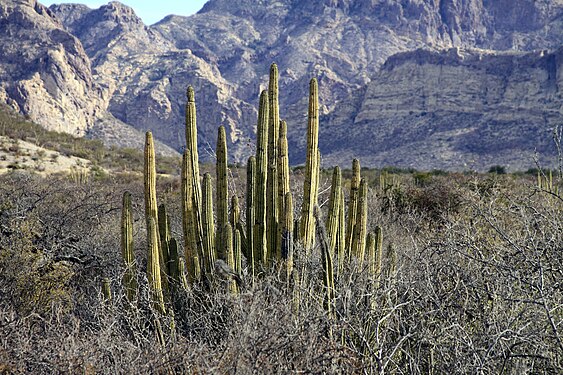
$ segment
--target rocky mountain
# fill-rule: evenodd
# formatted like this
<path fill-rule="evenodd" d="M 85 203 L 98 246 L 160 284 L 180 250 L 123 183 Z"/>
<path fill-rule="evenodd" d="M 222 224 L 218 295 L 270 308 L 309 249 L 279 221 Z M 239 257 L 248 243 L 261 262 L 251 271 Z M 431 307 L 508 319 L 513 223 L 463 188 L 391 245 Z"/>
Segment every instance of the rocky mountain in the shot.
<path fill-rule="evenodd" d="M 378 82 L 392 74 L 433 79 L 437 76 L 422 69 L 450 69 L 442 51 L 453 48 L 504 51 L 554 50 L 560 47 L 563 34 L 563 0 L 256 0 L 210 0 L 198 14 L 189 17 L 169 16 L 152 26 L 144 25 L 132 9 L 114 1 L 96 10 L 74 4 L 51 6 L 52 19 L 70 35 L 78 38 L 91 68 L 92 93 L 106 119 L 102 123 L 99 116 L 87 123 L 91 134 L 104 134 L 111 138 L 114 122 L 130 125 L 141 131 L 152 128 L 158 138 L 175 148 L 183 146 L 183 117 L 186 86 L 190 84 L 196 88 L 201 155 L 212 155 L 218 125 L 227 125 L 231 157 L 239 161 L 252 152 L 259 91 L 266 87 L 269 64 L 274 61 L 280 66 L 280 99 L 282 116 L 288 120 L 293 163 L 302 161 L 308 78 L 317 76 L 320 84 L 321 110 L 324 116 L 322 145 L 326 163 L 335 162 L 342 153 L 371 155 L 364 163 L 375 166 L 386 164 L 411 164 L 429 160 L 424 153 L 412 158 L 405 150 L 413 152 L 411 135 L 393 140 L 403 146 L 388 149 L 356 147 L 366 142 L 363 133 L 376 134 L 384 118 L 390 125 L 418 129 L 409 112 L 386 113 L 381 118 L 376 115 L 384 104 L 376 102 L 385 97 L 387 102 L 407 100 L 408 84 L 422 86 L 424 81 L 404 79 L 398 92 L 390 83 L 385 96 L 377 95 Z M 487 61 L 496 57 L 493 52 L 482 52 L 482 60 L 471 58 L 471 68 L 466 61 L 450 71 L 452 84 L 463 82 L 475 71 L 486 70 Z M 461 105 L 455 108 L 419 109 L 428 114 L 442 111 L 455 114 L 471 123 L 471 109 L 462 110 Z M 460 167 L 453 157 L 442 161 L 428 162 L 417 167 Z M 465 97 L 463 85 L 450 87 L 450 95 Z M 515 69 L 525 72 L 535 67 L 520 65 L 534 60 L 521 58 Z M 509 107 L 517 106 L 517 98 L 507 95 L 500 100 Z M 556 103 L 559 85 L 554 95 L 543 99 Z M 521 110 L 525 113 L 542 110 L 542 106 Z M 459 135 L 459 143 L 471 142 L 471 138 Z M 348 124 L 350 130 L 340 134 L 341 124 Z M 487 160 L 478 158 L 474 165 L 482 167 Z M 36 3 L 0 0 L 7 4 Z M 431 154 L 439 153 L 442 148 L 424 150 Z M 470 149 L 459 146 L 459 156 Z M 489 79 L 489 75 L 481 74 L 476 79 Z M 403 53 L 424 48 L 426 52 Z M 13 99 L 11 94 L 5 94 L 5 101 Z M 525 114 L 517 121 L 528 121 Z M 511 125 L 510 119 L 506 117 L 504 124 Z M 504 80 L 515 76 L 508 72 Z M 495 110 L 489 106 L 484 106 L 482 110 Z M 428 86 L 439 90 L 432 81 Z M 503 87 L 489 89 L 501 92 Z M 499 59 L 508 59 L 503 52 Z"/>
<path fill-rule="evenodd" d="M 543 165 L 548 165 L 555 152 L 552 134 L 554 127 L 563 125 L 563 47 L 555 51 L 519 52 L 495 52 L 483 50 L 453 48 L 442 52 L 419 50 L 397 54 L 389 58 L 369 84 L 364 94 L 341 105 L 352 110 L 339 114 L 337 110 L 327 122 L 321 141 L 321 150 L 331 150 L 324 160 L 329 164 L 340 164 L 342 160 L 358 157 L 367 165 L 388 165 L 429 169 L 433 168 L 463 170 L 472 169 L 482 170 L 494 165 L 504 165 L 513 170 L 522 170 L 534 166 L 535 151 Z"/>

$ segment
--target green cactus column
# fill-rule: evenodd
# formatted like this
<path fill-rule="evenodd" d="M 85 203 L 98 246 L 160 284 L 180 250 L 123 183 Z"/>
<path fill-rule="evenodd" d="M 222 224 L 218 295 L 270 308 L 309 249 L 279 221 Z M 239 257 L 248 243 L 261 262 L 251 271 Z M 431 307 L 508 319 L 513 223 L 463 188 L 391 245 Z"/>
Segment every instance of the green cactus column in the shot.
<path fill-rule="evenodd" d="M 149 222 L 152 218 L 156 227 L 158 224 L 158 209 L 156 195 L 156 171 L 155 160 L 154 143 L 152 134 L 150 131 L 146 133 L 146 137 L 144 157 L 144 180 L 145 202 L 145 214 L 147 222 L 147 232 L 149 229 Z M 157 229 L 157 236 L 155 242 L 152 246 L 156 248 L 159 258 L 157 263 L 161 267 L 165 266 L 163 253 L 158 235 L 158 227 Z M 159 272 L 158 276 L 163 278 L 158 282 L 161 286 L 161 292 L 167 295 L 168 289 L 168 285 L 166 277 Z"/>
<path fill-rule="evenodd" d="M 268 95 L 266 91 L 262 91 L 260 98 L 259 113 L 257 129 L 256 172 L 256 182 L 254 204 L 255 202 L 255 217 L 254 238 L 255 254 L 260 262 L 265 265 L 267 258 L 266 218 L 266 198 L 267 180 L 268 162 L 267 157 L 268 135 Z"/>
<path fill-rule="evenodd" d="M 347 221 L 345 242 L 346 250 L 346 255 L 350 260 L 352 246 L 354 229 L 356 222 L 357 208 L 358 196 L 361 178 L 360 173 L 360 163 L 358 159 L 354 159 L 352 166 L 352 177 L 350 185 L 350 193 L 348 209 L 348 219 Z"/>
<path fill-rule="evenodd" d="M 191 180 L 193 184 L 193 193 L 195 201 L 199 204 L 201 204 L 201 195 L 199 165 L 197 135 L 196 104 L 195 106 L 195 94 L 193 89 L 190 85 L 187 90 L 186 117 L 186 128 L 185 132 L 186 140 L 186 149 L 189 150 L 189 155 L 191 158 L 191 163 L 192 167 Z"/>
<path fill-rule="evenodd" d="M 216 200 L 217 210 L 217 225 L 216 248 L 217 255 L 219 259 L 226 260 L 225 251 L 226 242 L 224 238 L 225 228 L 229 220 L 228 215 L 228 183 L 227 148 L 225 127 L 221 126 L 218 131 L 216 154 L 217 159 L 216 164 L 216 175 L 217 185 L 216 192 L 217 196 Z"/>
<path fill-rule="evenodd" d="M 182 222 L 184 242 L 184 252 L 189 284 L 194 283 L 200 279 L 203 259 L 202 243 L 203 233 L 200 210 L 200 205 L 195 201 L 193 193 L 194 187 L 192 161 L 190 152 L 187 148 L 183 154 L 181 179 L 182 191 L 181 204 L 182 202 Z"/>
<path fill-rule="evenodd" d="M 375 235 L 370 235 L 368 238 L 368 245 L 367 247 L 369 250 L 370 273 L 374 281 L 374 287 L 378 289 L 381 275 L 382 250 L 382 228 L 378 225 L 375 230 Z M 370 243 L 370 238 L 372 243 Z"/>
<path fill-rule="evenodd" d="M 225 237 L 224 235 L 226 245 L 225 250 L 225 257 L 227 265 L 233 270 L 237 269 L 236 268 L 235 260 L 234 256 L 233 235 L 233 230 L 229 222 L 227 222 L 224 232 L 225 232 Z M 227 282 L 228 287 L 228 291 L 233 294 L 236 294 L 238 292 L 236 281 L 230 276 Z"/>
<path fill-rule="evenodd" d="M 277 165 L 278 183 L 278 212 L 279 216 L 278 233 L 278 239 L 277 248 L 281 249 L 281 243 L 283 231 L 283 225 L 282 223 L 284 219 L 285 202 L 284 200 L 287 193 L 290 191 L 289 165 L 287 135 L 287 124 L 284 120 L 280 121 Z"/>
<path fill-rule="evenodd" d="M 148 237 L 147 241 L 148 245 L 147 276 L 152 295 L 152 299 L 155 307 L 160 313 L 164 314 L 166 311 L 164 303 L 163 289 L 161 275 L 160 255 L 159 244 L 159 236 L 156 222 L 153 217 L 149 217 L 147 231 Z"/>
<path fill-rule="evenodd" d="M 123 194 L 122 206 L 121 229 L 121 245 L 122 257 L 125 270 L 123 278 L 123 285 L 128 301 L 132 302 L 136 300 L 137 286 L 137 281 L 136 264 L 134 255 L 133 236 L 133 224 L 131 200 L 131 195 L 128 191 Z"/>
<path fill-rule="evenodd" d="M 203 193 L 202 197 L 203 203 L 202 217 L 203 227 L 203 254 L 206 274 L 209 276 L 213 274 L 214 263 L 217 258 L 215 247 L 215 236 L 214 223 L 212 189 L 211 177 L 209 173 L 205 173 L 203 180 Z"/>
<path fill-rule="evenodd" d="M 161 264 L 161 276 L 165 275 L 168 279 L 171 275 L 170 266 L 169 242 L 170 238 L 169 219 L 167 214 L 165 205 L 161 203 L 158 207 L 158 223 L 159 235 L 161 247 L 163 264 Z"/>
<path fill-rule="evenodd" d="M 356 224 L 354 225 L 354 229 L 352 245 L 352 253 L 360 262 L 361 265 L 364 259 L 367 231 L 367 184 L 365 179 L 361 179 L 358 197 L 357 211 Z"/>
<path fill-rule="evenodd" d="M 338 235 L 339 213 L 341 189 L 341 172 L 338 166 L 334 168 L 332 179 L 332 183 L 329 204 L 329 209 L 326 223 L 329 245 L 329 249 L 334 260 L 335 250 L 337 246 Z"/>
<path fill-rule="evenodd" d="M 234 270 L 238 275 L 242 275 L 242 246 L 241 233 L 239 229 L 234 230 L 233 245 L 234 263 L 235 265 Z"/>
<path fill-rule="evenodd" d="M 267 188 L 266 196 L 267 201 L 266 205 L 267 221 L 267 239 L 268 255 L 270 259 L 279 259 L 279 254 L 277 250 L 278 234 L 278 187 L 277 170 L 278 148 L 279 126 L 278 73 L 277 65 L 273 63 L 270 68 L 270 73 L 268 91 L 268 104 L 269 108 L 268 131 L 268 165 Z"/>
<path fill-rule="evenodd" d="M 319 110 L 318 105 L 318 88 L 317 81 L 314 77 L 310 82 L 309 106 L 308 115 L 307 142 L 307 148 L 306 171 L 304 185 L 304 196 L 301 214 L 300 233 L 301 241 L 307 252 L 310 251 L 314 244 L 315 230 L 314 207 L 317 203 L 317 186 L 319 169 L 318 144 L 318 139 L 319 121 L 318 114 Z"/>
<path fill-rule="evenodd" d="M 277 249 L 278 237 L 278 220 L 277 216 L 278 202 L 278 189 L 277 166 L 275 163 L 270 165 L 268 171 L 268 183 L 267 206 L 267 217 L 266 232 L 268 252 L 268 256 L 271 261 L 280 260 L 281 256 Z"/>
<path fill-rule="evenodd" d="M 293 237 L 294 228 L 293 209 L 293 205 L 291 192 L 287 192 L 284 198 L 285 205 L 283 213 L 283 220 L 281 223 L 282 230 L 281 237 L 281 257 L 285 260 L 286 270 L 286 280 L 290 280 L 293 269 L 294 244 Z"/>
<path fill-rule="evenodd" d="M 346 257 L 346 229 L 345 212 L 345 208 L 344 193 L 341 187 L 339 198 L 340 201 L 339 208 L 338 231 L 337 236 L 337 246 L 335 252 L 338 256 L 338 262 L 337 271 L 339 275 L 344 268 L 344 264 Z"/>
<path fill-rule="evenodd" d="M 256 160 L 254 156 L 248 158 L 247 167 L 247 177 L 246 200 L 246 228 L 247 248 L 248 250 L 247 257 L 250 269 L 252 283 L 254 281 L 256 260 L 258 256 L 254 244 L 255 209 L 254 198 L 255 200 L 256 173 Z"/>

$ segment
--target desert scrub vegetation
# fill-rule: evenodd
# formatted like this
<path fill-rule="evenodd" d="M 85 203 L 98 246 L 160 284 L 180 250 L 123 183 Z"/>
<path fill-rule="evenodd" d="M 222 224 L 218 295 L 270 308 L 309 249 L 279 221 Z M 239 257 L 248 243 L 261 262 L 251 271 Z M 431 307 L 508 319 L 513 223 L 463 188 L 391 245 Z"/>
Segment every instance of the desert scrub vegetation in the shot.
<path fill-rule="evenodd" d="M 559 373 L 562 369 L 562 259 L 560 175 L 528 175 L 427 172 L 361 169 L 359 160 L 351 161 L 351 171 L 321 171 L 318 147 L 318 104 L 316 80 L 311 80 L 307 136 L 307 161 L 304 167 L 290 170 L 287 158 L 286 124 L 280 120 L 277 102 L 277 67 L 272 65 L 269 86 L 260 97 L 256 154 L 249 158 L 246 168 L 229 169 L 225 128 L 219 128 L 215 168 L 198 165 L 195 93 L 188 88 L 186 111 L 186 145 L 180 177 L 157 176 L 152 133 L 147 132 L 142 177 L 133 174 L 81 181 L 55 176 L 45 180 L 19 172 L 0 177 L 0 370 L 17 373 L 83 372 L 88 373 L 294 373 Z"/>

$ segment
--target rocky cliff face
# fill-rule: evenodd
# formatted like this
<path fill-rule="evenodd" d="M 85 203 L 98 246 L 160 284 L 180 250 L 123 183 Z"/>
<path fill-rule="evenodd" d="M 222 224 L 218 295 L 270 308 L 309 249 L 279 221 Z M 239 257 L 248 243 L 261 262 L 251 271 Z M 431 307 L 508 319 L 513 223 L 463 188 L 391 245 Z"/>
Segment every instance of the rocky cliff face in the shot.
<path fill-rule="evenodd" d="M 422 66 L 439 68 L 441 62 L 435 64 L 430 61 L 444 54 L 439 51 L 455 47 L 521 51 L 558 48 L 563 34 L 563 0 L 307 0 L 210 0 L 199 13 L 191 17 L 169 16 L 153 26 L 146 27 L 130 8 L 115 2 L 94 10 L 73 3 L 51 7 L 53 22 L 63 22 L 67 33 L 78 36 L 91 64 L 91 82 L 95 82 L 98 94 L 111 116 L 140 130 L 153 129 L 159 139 L 176 148 L 183 146 L 183 117 L 186 86 L 190 84 L 196 88 L 201 154 L 206 156 L 215 143 L 217 127 L 224 124 L 228 130 L 230 155 L 239 161 L 253 151 L 250 140 L 254 138 L 258 94 L 266 87 L 269 64 L 275 60 L 280 68 L 280 97 L 282 116 L 288 120 L 290 143 L 293 149 L 292 162 L 301 162 L 306 119 L 308 79 L 317 75 L 320 84 L 321 108 L 328 129 L 339 129 L 339 123 L 356 124 L 353 131 L 376 126 L 377 96 L 372 97 L 373 85 L 399 60 L 417 59 L 413 55 L 401 54 L 384 64 L 389 57 L 402 52 L 423 48 L 434 50 L 419 58 L 429 58 L 428 64 L 404 63 L 404 70 Z M 334 160 L 343 147 L 327 139 L 324 151 L 327 161 Z M 373 163 L 398 160 L 381 157 L 368 159 Z M 451 70 L 451 75 L 471 73 L 471 69 Z M 403 100 L 404 92 L 397 92 L 397 101 Z M 433 80 L 431 72 L 423 73 L 417 73 Z M 347 147 L 356 143 L 342 140 Z M 451 82 L 464 82 L 461 76 Z M 475 112 L 467 110 L 461 116 Z M 393 115 L 387 115 L 391 124 Z"/>
<path fill-rule="evenodd" d="M 68 31 L 51 11 L 35 1 L 31 0 L 8 1 L 4 0 L 0 2 L 0 29 L 2 33 L 0 40 L 0 100 L 17 110 L 27 114 L 35 121 L 49 129 L 71 133 L 77 135 L 84 135 L 86 129 L 94 123 L 95 119 L 103 110 L 104 102 L 99 93 L 91 73 L 89 60 L 79 40 Z"/>
<path fill-rule="evenodd" d="M 433 52 L 420 50 L 398 54 L 390 58 L 369 84 L 363 98 L 353 104 L 355 116 L 352 124 L 349 119 L 335 116 L 328 121 L 332 125 L 325 128 L 322 147 L 330 151 L 326 161 L 330 164 L 349 159 L 353 155 L 369 165 L 390 165 L 403 167 L 482 170 L 498 163 L 519 170 L 534 167 L 534 150 L 548 163 L 554 155 L 555 149 L 552 139 L 552 130 L 563 123 L 563 47 L 554 52 L 540 51 L 528 53 L 516 52 L 501 53 L 484 50 L 466 50 L 454 48 L 444 52 Z"/>

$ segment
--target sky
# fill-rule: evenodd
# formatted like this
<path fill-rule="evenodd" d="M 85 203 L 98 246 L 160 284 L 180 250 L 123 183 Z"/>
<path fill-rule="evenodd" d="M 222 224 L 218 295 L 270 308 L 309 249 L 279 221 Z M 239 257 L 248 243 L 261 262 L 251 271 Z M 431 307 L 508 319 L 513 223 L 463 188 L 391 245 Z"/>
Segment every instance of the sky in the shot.
<path fill-rule="evenodd" d="M 148 0 L 119 0 L 120 2 L 133 8 L 138 16 L 143 19 L 143 22 L 148 25 L 154 24 L 169 14 L 187 16 L 195 13 L 201 9 L 207 0 L 160 0 L 156 1 Z M 111 0 L 102 1 L 94 0 L 69 0 L 65 1 L 52 2 L 49 4 L 72 3 L 80 3 L 94 9 L 106 4 Z M 46 0 L 44 4 L 48 3 Z"/>

